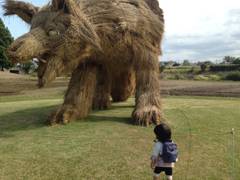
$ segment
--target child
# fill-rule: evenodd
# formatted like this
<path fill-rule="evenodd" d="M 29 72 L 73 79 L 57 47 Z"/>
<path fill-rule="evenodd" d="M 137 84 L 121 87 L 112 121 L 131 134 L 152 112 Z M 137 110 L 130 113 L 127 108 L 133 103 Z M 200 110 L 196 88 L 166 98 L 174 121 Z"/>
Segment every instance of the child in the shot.
<path fill-rule="evenodd" d="M 154 128 L 154 132 L 156 136 L 156 139 L 154 147 L 152 156 L 151 157 L 151 167 L 154 171 L 154 174 L 153 179 L 156 180 L 160 180 L 160 176 L 159 178 L 161 172 L 165 172 L 166 176 L 167 176 L 167 180 L 172 180 L 173 178 L 173 169 L 174 165 L 177 160 L 177 155 L 178 153 L 176 144 L 172 142 L 171 137 L 171 130 L 169 126 L 163 123 L 161 123 Z"/>

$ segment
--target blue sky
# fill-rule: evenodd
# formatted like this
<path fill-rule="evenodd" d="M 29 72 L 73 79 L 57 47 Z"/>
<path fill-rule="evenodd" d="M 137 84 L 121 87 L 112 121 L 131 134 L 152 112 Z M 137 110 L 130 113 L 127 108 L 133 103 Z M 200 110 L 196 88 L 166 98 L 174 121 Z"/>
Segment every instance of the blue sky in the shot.
<path fill-rule="evenodd" d="M 188 59 L 192 61 L 205 60 L 210 60 L 214 61 L 220 59 L 226 55 L 240 56 L 240 0 L 197 0 L 199 1 L 191 0 L 160 0 L 160 5 L 164 11 L 166 23 L 163 47 L 163 60 L 172 60 L 181 61 L 185 59 Z M 0 7 L 0 16 L 15 38 L 18 37 L 28 31 L 29 26 L 16 17 L 2 17 L 2 10 Z M 23 0 L 29 2 L 30 2 L 38 6 L 41 6 L 49 2 L 47 0 Z"/>
<path fill-rule="evenodd" d="M 3 12 L 1 7 L 0 10 L 0 16 L 3 20 L 5 24 L 8 28 L 14 37 L 15 38 L 16 38 L 27 32 L 29 30 L 29 26 L 20 19 L 14 16 L 10 17 L 3 17 Z M 50 1 L 46 0 L 23 0 L 23 1 L 32 3 L 37 6 L 41 6 L 44 5 Z"/>

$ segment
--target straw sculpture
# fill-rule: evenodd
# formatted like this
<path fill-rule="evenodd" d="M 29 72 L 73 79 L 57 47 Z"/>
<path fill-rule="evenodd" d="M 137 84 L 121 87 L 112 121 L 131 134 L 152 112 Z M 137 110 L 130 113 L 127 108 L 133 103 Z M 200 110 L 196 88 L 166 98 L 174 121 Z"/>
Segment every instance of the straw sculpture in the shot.
<path fill-rule="evenodd" d="M 38 76 L 38 83 L 39 87 L 43 87 L 60 75 L 64 73 L 71 73 L 71 79 L 63 103 L 49 118 L 49 124 L 66 124 L 73 120 L 86 117 L 92 109 L 106 109 L 111 105 L 110 98 L 116 102 L 125 100 L 135 92 L 136 104 L 132 116 L 135 123 L 141 125 L 148 125 L 152 123 L 159 123 L 161 116 L 161 107 L 159 75 L 159 55 L 161 55 L 161 44 L 164 28 L 163 12 L 159 7 L 158 0 L 53 0 L 45 6 L 40 8 L 25 2 L 10 0 L 5 0 L 3 7 L 5 11 L 5 15 L 17 15 L 31 27 L 29 32 L 15 40 L 8 50 L 8 54 L 12 61 L 21 63 L 36 57 L 39 61 Z"/>

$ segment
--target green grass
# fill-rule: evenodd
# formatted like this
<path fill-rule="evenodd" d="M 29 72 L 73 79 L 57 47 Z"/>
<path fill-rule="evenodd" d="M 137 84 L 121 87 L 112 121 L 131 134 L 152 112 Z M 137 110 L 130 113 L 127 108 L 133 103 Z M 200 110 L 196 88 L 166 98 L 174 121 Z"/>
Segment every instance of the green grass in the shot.
<path fill-rule="evenodd" d="M 133 99 L 129 99 L 127 102 L 114 104 L 111 109 L 104 111 L 98 111 L 91 113 L 89 117 L 83 120 L 76 121 L 65 126 L 60 126 L 48 127 L 44 123 L 49 113 L 59 105 L 62 101 L 59 95 L 49 99 L 45 98 L 26 98 L 17 96 L 17 100 L 14 102 L 14 96 L 10 97 L 2 97 L 0 100 L 0 180 L 24 180 L 47 179 L 51 180 L 80 179 L 119 180 L 117 179 L 127 180 L 140 179 L 144 180 L 151 179 L 151 170 L 149 167 L 149 159 L 153 143 L 154 136 L 152 132 L 153 127 L 146 128 L 135 126 L 130 123 L 130 117 L 133 106 Z M 232 172 L 232 157 L 234 157 L 235 168 L 234 169 L 235 179 L 240 179 L 240 109 L 240 99 L 231 98 L 185 97 L 169 97 L 163 99 L 164 114 L 173 130 L 174 139 L 179 146 L 180 152 L 179 160 L 174 171 L 175 179 L 180 180 L 190 179 L 195 180 L 210 179 L 208 180 L 230 179 Z M 235 130 L 235 146 L 234 155 L 232 152 L 232 136 L 229 132 L 234 126 Z"/>

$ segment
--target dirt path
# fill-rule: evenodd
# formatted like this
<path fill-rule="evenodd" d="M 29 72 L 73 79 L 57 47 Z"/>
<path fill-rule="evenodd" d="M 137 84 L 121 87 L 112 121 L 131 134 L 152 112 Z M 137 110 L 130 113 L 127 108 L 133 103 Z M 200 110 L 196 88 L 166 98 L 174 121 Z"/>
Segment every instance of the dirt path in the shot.
<path fill-rule="evenodd" d="M 163 80 L 161 82 L 162 86 L 161 91 L 163 95 L 180 95 L 203 96 L 219 96 L 236 97 L 240 97 L 240 82 L 234 82 L 230 81 L 222 82 L 224 81 L 219 82 L 199 81 L 191 81 L 173 80 L 169 81 Z M 34 77 L 23 75 L 12 74 L 7 72 L 0 72 L 0 96 L 9 95 L 27 94 L 32 93 L 36 94 L 37 93 L 52 93 L 60 90 L 63 91 L 66 89 L 68 82 L 68 78 L 58 78 L 52 83 L 48 86 L 46 88 L 40 89 L 36 86 L 38 80 Z"/>
<path fill-rule="evenodd" d="M 37 78 L 27 75 L 22 75 L 14 74 L 6 72 L 0 72 L 0 96 L 9 95 L 14 95 L 23 94 L 34 93 L 34 91 L 38 92 L 43 91 L 45 92 L 54 91 L 57 89 L 66 89 L 68 82 L 67 78 L 57 78 L 53 83 L 49 84 L 46 88 L 40 89 L 37 86 Z"/>
<path fill-rule="evenodd" d="M 177 81 L 174 80 L 170 81 L 162 81 L 162 94 L 169 95 L 181 95 L 202 96 L 211 96 L 236 97 L 240 97 L 240 82 L 224 81 L 217 82 L 201 81 Z"/>

